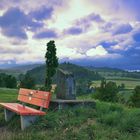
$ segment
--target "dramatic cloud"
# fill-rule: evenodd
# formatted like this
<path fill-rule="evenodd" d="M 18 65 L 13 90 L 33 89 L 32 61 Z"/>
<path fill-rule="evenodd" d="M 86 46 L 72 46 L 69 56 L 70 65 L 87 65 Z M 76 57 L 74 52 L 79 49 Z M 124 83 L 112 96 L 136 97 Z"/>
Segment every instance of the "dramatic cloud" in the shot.
<path fill-rule="evenodd" d="M 23 13 L 20 9 L 16 8 L 11 8 L 3 14 L 4 15 L 0 17 L 0 26 L 2 29 L 2 34 L 3 34 L 8 37 L 15 37 L 23 39 L 27 39 L 26 31 L 24 30 L 29 29 L 35 29 L 43 26 L 42 24 L 34 21 L 29 17 Z"/>
<path fill-rule="evenodd" d="M 37 20 L 43 20 L 51 18 L 53 10 L 53 8 L 51 7 L 47 8 L 49 7 L 42 7 L 41 9 L 34 11 L 30 13 L 31 17 L 32 17 Z"/>
<path fill-rule="evenodd" d="M 38 33 L 34 35 L 34 38 L 39 39 L 52 38 L 53 38 L 53 39 L 58 37 L 57 33 L 55 31 L 51 30 L 45 30 L 47 31 L 43 31 Z"/>
<path fill-rule="evenodd" d="M 120 25 L 117 27 L 116 28 L 113 32 L 113 35 L 121 34 L 130 33 L 128 32 L 132 31 L 133 28 L 132 28 L 130 24 L 123 24 L 121 25 Z"/>
<path fill-rule="evenodd" d="M 77 35 L 82 33 L 82 29 L 77 27 L 78 28 L 74 27 L 69 28 L 67 31 L 65 31 L 66 34 Z"/>
<path fill-rule="evenodd" d="M 60 61 L 69 61 L 80 64 L 85 65 L 103 66 L 107 66 L 123 68 L 138 68 L 140 65 L 140 16 L 139 12 L 140 2 L 137 0 L 109 0 L 105 1 L 101 0 L 71 0 L 67 1 L 63 0 L 27 0 L 29 1 L 21 0 L 20 1 L 14 0 L 1 0 L 0 5 L 0 52 L 1 56 L 0 63 L 3 64 L 14 63 L 12 64 L 21 63 L 29 63 L 44 62 L 44 54 L 46 50 L 46 44 L 50 39 L 54 39 L 56 43 L 57 49 L 57 54 Z"/>
<path fill-rule="evenodd" d="M 99 44 L 100 45 L 101 45 L 106 48 L 119 44 L 118 43 L 117 41 L 104 41 Z"/>
<path fill-rule="evenodd" d="M 77 20 L 75 24 L 78 26 L 81 26 L 85 28 L 85 29 L 89 27 L 94 23 L 103 23 L 104 21 L 101 17 L 100 15 L 93 13 L 91 14 L 89 14 L 89 15 Z"/>

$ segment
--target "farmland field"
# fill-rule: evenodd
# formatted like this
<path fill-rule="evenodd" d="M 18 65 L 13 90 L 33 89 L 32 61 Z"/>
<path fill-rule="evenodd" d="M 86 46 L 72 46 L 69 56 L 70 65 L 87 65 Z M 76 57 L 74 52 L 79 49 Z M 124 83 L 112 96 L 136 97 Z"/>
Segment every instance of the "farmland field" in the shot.
<path fill-rule="evenodd" d="M 140 80 L 139 79 L 129 78 L 111 78 L 113 79 L 108 79 L 105 81 L 109 82 L 107 81 L 112 81 L 116 83 L 117 85 L 121 85 L 122 83 L 125 84 L 125 89 L 133 89 L 138 85 L 140 85 Z M 99 87 L 101 82 L 102 81 L 93 81 L 92 86 L 95 87 Z"/>

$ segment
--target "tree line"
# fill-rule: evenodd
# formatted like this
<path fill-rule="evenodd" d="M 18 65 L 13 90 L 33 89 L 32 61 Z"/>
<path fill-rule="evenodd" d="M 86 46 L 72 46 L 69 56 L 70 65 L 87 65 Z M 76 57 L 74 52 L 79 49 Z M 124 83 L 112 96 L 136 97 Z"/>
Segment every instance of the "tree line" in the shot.
<path fill-rule="evenodd" d="M 3 73 L 0 73 L 0 87 L 12 88 L 16 88 L 17 86 L 17 81 L 15 77 L 14 76 Z"/>

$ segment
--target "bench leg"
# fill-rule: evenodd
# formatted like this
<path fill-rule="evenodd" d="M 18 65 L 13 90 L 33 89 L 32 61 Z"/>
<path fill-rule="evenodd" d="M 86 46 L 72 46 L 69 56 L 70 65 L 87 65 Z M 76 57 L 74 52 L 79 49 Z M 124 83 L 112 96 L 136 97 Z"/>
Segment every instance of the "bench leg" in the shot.
<path fill-rule="evenodd" d="M 15 113 L 5 108 L 4 111 L 5 117 L 5 121 L 9 121 L 15 114 Z"/>
<path fill-rule="evenodd" d="M 21 116 L 23 115 L 20 116 L 21 120 L 21 130 L 23 130 L 27 127 L 34 123 L 38 116 Z"/>

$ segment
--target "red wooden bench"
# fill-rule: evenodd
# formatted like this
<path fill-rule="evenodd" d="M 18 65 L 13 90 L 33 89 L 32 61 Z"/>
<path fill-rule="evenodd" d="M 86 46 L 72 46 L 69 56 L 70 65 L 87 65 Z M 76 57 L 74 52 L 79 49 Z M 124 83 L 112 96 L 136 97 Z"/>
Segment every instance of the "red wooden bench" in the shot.
<path fill-rule="evenodd" d="M 50 92 L 47 92 L 35 90 L 25 89 L 21 88 L 19 91 L 18 100 L 22 102 L 22 104 L 16 103 L 0 103 L 0 105 L 4 107 L 5 119 L 7 121 L 9 121 L 12 117 L 15 113 L 16 114 L 20 115 L 21 123 L 21 129 L 23 130 L 30 125 L 36 120 L 37 116 L 45 115 L 47 113 L 42 110 L 43 108 L 47 108 L 49 107 L 50 99 L 51 96 Z M 25 106 L 25 102 L 26 103 L 38 106 L 41 108 L 38 110 L 31 107 Z"/>

